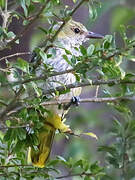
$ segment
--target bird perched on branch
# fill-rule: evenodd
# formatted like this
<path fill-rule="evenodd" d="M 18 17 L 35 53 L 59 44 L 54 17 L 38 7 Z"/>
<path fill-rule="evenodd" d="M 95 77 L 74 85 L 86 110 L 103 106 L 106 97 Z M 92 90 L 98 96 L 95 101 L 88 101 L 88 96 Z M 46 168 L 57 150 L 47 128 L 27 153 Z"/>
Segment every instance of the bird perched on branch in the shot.
<path fill-rule="evenodd" d="M 51 57 L 47 59 L 47 64 L 48 64 L 53 67 L 54 71 L 59 72 L 71 69 L 71 64 L 64 57 L 65 53 L 70 62 L 72 55 L 78 57 L 82 54 L 79 50 L 79 47 L 82 43 L 90 38 L 103 38 L 103 36 L 102 35 L 91 32 L 86 29 L 85 26 L 78 22 L 71 20 L 69 20 L 60 31 L 54 43 L 54 44 L 58 44 L 57 48 L 56 46 L 49 49 L 48 52 L 50 55 L 53 50 L 55 50 L 55 54 Z M 63 109 L 59 109 L 57 105 L 53 106 L 49 106 L 45 107 L 50 111 L 45 119 L 44 127 L 39 131 L 38 138 L 39 142 L 38 149 L 36 152 L 32 147 L 29 148 L 28 157 L 28 161 L 31 161 L 34 166 L 39 167 L 44 167 L 50 153 L 52 143 L 56 129 L 60 130 L 62 132 L 69 132 L 70 130 L 69 126 L 65 125 L 62 120 L 63 113 L 64 114 L 66 114 L 68 109 L 68 105 Z M 42 89 L 46 89 L 55 88 L 63 84 L 63 85 L 67 85 L 76 82 L 76 78 L 74 74 L 71 72 L 70 73 L 66 73 L 64 74 L 51 77 L 43 84 L 42 85 Z M 77 98 L 75 98 L 75 97 L 80 95 L 81 91 L 81 88 L 73 88 L 75 89 L 71 89 L 69 93 L 58 95 L 60 96 L 55 96 L 52 98 L 58 98 L 56 99 L 60 102 L 65 99 L 72 99 L 72 102 L 77 102 Z M 42 73 L 43 73 L 44 69 L 43 63 L 37 69 L 37 73 L 39 77 Z M 65 51 L 66 50 L 71 53 L 66 54 Z"/>

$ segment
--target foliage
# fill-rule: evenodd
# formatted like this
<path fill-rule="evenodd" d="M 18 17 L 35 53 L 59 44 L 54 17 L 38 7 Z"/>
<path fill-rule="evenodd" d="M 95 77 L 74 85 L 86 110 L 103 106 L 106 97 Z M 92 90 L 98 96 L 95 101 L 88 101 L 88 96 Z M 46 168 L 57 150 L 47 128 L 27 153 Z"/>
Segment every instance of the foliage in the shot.
<path fill-rule="evenodd" d="M 37 20 L 38 24 L 37 32 L 33 35 L 30 43 L 33 50 L 33 54 L 34 64 L 21 57 L 21 53 L 1 57 L 0 80 L 0 126 L 0 179 L 14 179 L 18 180 L 45 179 L 67 179 L 71 177 L 75 179 L 93 180 L 112 179 L 118 180 L 122 179 L 129 180 L 135 178 L 134 172 L 135 160 L 135 148 L 134 144 L 135 138 L 134 106 L 135 90 L 134 70 L 130 66 L 134 65 L 135 58 L 134 53 L 135 42 L 134 38 L 126 35 L 135 28 L 128 22 L 133 20 L 135 12 L 133 7 L 127 7 L 125 1 L 118 1 L 108 2 L 104 1 L 100 3 L 96 1 L 81 1 L 73 0 L 74 7 L 68 7 L 62 1 L 56 0 L 30 0 L 6 1 L 0 0 L 0 11 L 2 22 L 0 28 L 0 50 L 3 54 L 8 48 L 12 48 L 16 45 L 20 45 L 20 40 Z M 56 144 L 62 141 L 68 141 L 69 145 L 65 144 L 64 154 L 48 161 L 46 167 L 42 169 L 28 165 L 26 160 L 28 147 L 31 146 L 36 149 L 38 145 L 38 141 L 37 134 L 42 127 L 44 120 L 44 116 L 50 112 L 43 107 L 43 103 L 52 101 L 48 93 L 57 95 L 64 94 L 70 91 L 71 86 L 66 86 L 59 82 L 59 88 L 43 91 L 38 84 L 48 80 L 48 78 L 57 74 L 52 67 L 47 64 L 47 60 L 56 54 L 55 48 L 49 55 L 47 51 L 52 45 L 57 46 L 65 50 L 63 57 L 71 66 L 76 77 L 77 83 L 84 87 L 83 83 L 88 82 L 90 86 L 99 85 L 102 97 L 108 98 L 117 97 L 115 101 L 108 100 L 107 106 L 100 107 L 100 110 L 95 109 L 87 112 L 82 108 L 78 108 L 78 114 L 70 123 L 71 129 L 73 129 L 74 134 L 63 134 L 57 131 L 56 138 Z M 81 6 L 87 5 L 89 9 L 89 18 L 96 22 L 96 18 L 112 9 L 112 15 L 111 32 L 116 31 L 121 39 L 121 45 L 118 44 L 117 39 L 115 35 L 105 35 L 104 39 L 100 41 L 91 41 L 87 48 L 82 45 L 76 50 L 81 51 L 81 55 L 78 57 L 73 56 L 71 52 L 63 47 L 55 41 L 59 33 L 64 25 L 77 10 Z M 10 28 L 15 19 L 20 20 L 23 29 L 16 35 Z M 95 129 L 101 128 L 103 133 L 101 138 L 97 138 L 95 134 L 88 130 L 88 127 Z M 44 64 L 44 73 L 41 77 L 37 77 L 35 70 L 38 68 L 41 62 Z M 98 144 L 98 151 L 96 151 L 96 146 L 92 147 L 90 137 L 96 137 Z M 53 30 L 60 19 L 63 23 L 58 30 Z M 109 117 L 110 112 L 113 116 L 113 121 Z M 14 63 L 9 60 L 12 56 Z M 45 41 L 40 42 L 43 36 Z M 103 113 L 108 121 L 104 120 Z M 88 140 L 84 135 L 90 136 Z M 43 21 L 46 26 L 42 25 Z M 72 56 L 71 60 L 68 55 Z M 30 55 L 30 52 L 25 53 Z M 63 145 L 58 148 L 63 148 Z M 5 66 L 3 68 L 3 61 Z M 92 149 L 90 153 L 89 148 Z"/>

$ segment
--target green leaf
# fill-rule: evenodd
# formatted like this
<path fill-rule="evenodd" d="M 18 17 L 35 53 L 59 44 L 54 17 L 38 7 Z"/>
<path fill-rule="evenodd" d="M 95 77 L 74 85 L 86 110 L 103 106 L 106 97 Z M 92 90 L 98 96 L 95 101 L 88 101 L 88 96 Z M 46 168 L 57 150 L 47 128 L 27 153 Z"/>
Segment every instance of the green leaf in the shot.
<path fill-rule="evenodd" d="M 84 180 L 92 180 L 91 177 L 87 176 L 86 177 L 85 175 Z"/>
<path fill-rule="evenodd" d="M 115 147 L 105 146 L 100 146 L 99 148 L 98 146 L 98 151 L 103 152 L 108 152 L 110 155 L 115 156 L 117 155 Z"/>
<path fill-rule="evenodd" d="M 28 10 L 26 6 L 26 1 L 25 0 L 21 0 L 20 2 L 22 7 L 23 8 L 25 17 L 29 16 L 28 15 Z"/>
<path fill-rule="evenodd" d="M 85 56 L 86 54 L 87 56 L 87 51 L 85 47 L 81 45 L 80 48 L 81 53 Z"/>
<path fill-rule="evenodd" d="M 50 161 L 46 164 L 49 166 L 54 166 L 58 164 L 59 160 L 53 160 L 51 161 Z"/>
<path fill-rule="evenodd" d="M 5 0 L 0 0 L 0 6 L 3 8 L 5 5 Z"/>
<path fill-rule="evenodd" d="M 72 56 L 71 61 L 73 64 L 76 64 L 77 60 L 78 59 L 74 56 Z"/>
<path fill-rule="evenodd" d="M 126 72 L 121 68 L 119 66 L 119 68 L 121 75 L 121 79 L 124 79 L 125 77 Z"/>
<path fill-rule="evenodd" d="M 129 55 L 125 57 L 129 58 L 127 59 L 132 61 L 135 62 L 135 56 L 133 55 Z"/>
<path fill-rule="evenodd" d="M 18 141 L 14 149 L 15 154 L 16 152 L 20 152 L 24 146 L 24 142 L 23 141 L 19 142 L 21 141 Z"/>
<path fill-rule="evenodd" d="M 87 49 L 87 55 L 90 56 L 93 54 L 95 47 L 92 43 Z"/>
<path fill-rule="evenodd" d="M 104 49 L 109 49 L 110 46 L 113 41 L 113 39 L 112 35 L 107 35 L 104 37 L 104 40 L 103 45 Z"/>
<path fill-rule="evenodd" d="M 47 61 L 47 57 L 46 53 L 42 50 L 41 51 L 40 49 L 39 54 L 41 57 L 43 61 L 43 63 L 45 63 L 46 65 Z"/>
<path fill-rule="evenodd" d="M 11 122 L 10 120 L 6 120 L 6 124 L 8 128 L 9 126 L 10 128 Z"/>
<path fill-rule="evenodd" d="M 89 133 L 82 133 L 82 134 L 95 138 L 97 141 L 98 139 L 98 137 L 96 136 L 97 135 L 91 132 L 87 132 Z"/>
<path fill-rule="evenodd" d="M 76 167 L 81 166 L 79 167 L 83 168 L 83 161 L 81 160 L 77 160 L 79 161 L 75 162 L 74 167 Z"/>
<path fill-rule="evenodd" d="M 66 159 L 65 159 L 61 156 L 57 156 L 57 159 L 61 160 L 63 162 L 67 162 Z"/>
<path fill-rule="evenodd" d="M 97 10 L 94 6 L 94 5 L 89 4 L 88 8 L 89 6 L 89 16 L 91 20 L 92 18 L 93 22 L 96 18 L 97 16 Z"/>
<path fill-rule="evenodd" d="M 67 55 L 63 55 L 63 57 L 66 61 L 68 64 L 72 65 L 72 64 L 68 58 Z"/>
<path fill-rule="evenodd" d="M 35 82 L 31 82 L 31 84 L 37 95 L 39 98 L 42 94 L 42 90 L 39 88 L 38 87 L 36 83 Z"/>
<path fill-rule="evenodd" d="M 65 49 L 64 49 L 66 54 L 71 55 L 73 54 L 69 51 L 70 50 Z"/>
<path fill-rule="evenodd" d="M 108 162 L 116 168 L 119 168 L 118 158 L 113 158 L 115 157 L 108 156 L 107 158 Z"/>
<path fill-rule="evenodd" d="M 24 128 L 19 128 L 17 129 L 18 131 L 18 137 L 21 141 L 22 140 L 26 139 L 26 130 L 22 129 Z"/>
<path fill-rule="evenodd" d="M 10 129 L 8 129 L 4 137 L 4 141 L 9 141 L 10 136 L 11 138 L 12 130 Z"/>
<path fill-rule="evenodd" d="M 15 67 L 23 71 L 24 72 L 29 73 L 29 63 L 23 59 L 22 58 L 18 58 L 16 63 L 14 65 Z"/>
<path fill-rule="evenodd" d="M 38 27 L 38 29 L 39 29 L 45 34 L 47 34 L 47 30 L 42 27 Z"/>
<path fill-rule="evenodd" d="M 90 166 L 90 169 L 92 173 L 96 174 L 102 171 L 104 169 L 102 168 L 98 165 L 98 162 L 96 162 Z"/>
<path fill-rule="evenodd" d="M 7 36 L 7 38 L 12 39 L 16 38 L 15 37 L 15 34 L 11 31 L 10 31 L 6 34 Z"/>

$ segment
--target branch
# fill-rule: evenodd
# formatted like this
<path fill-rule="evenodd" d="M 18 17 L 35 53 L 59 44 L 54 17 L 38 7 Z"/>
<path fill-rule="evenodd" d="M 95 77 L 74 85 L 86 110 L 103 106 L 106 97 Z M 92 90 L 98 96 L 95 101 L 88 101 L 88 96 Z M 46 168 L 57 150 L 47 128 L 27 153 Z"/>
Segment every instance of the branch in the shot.
<path fill-rule="evenodd" d="M 74 16 L 73 15 L 80 6 L 86 1 L 89 1 L 87 0 L 81 0 L 75 8 L 71 11 L 70 16 Z"/>
<path fill-rule="evenodd" d="M 1 7 L 0 8 L 0 13 L 2 17 L 3 21 L 2 26 L 2 28 L 6 28 L 8 23 L 8 20 L 10 16 L 10 12 L 7 11 L 7 8 L 8 0 L 5 0 L 5 8 L 3 11 Z"/>
<path fill-rule="evenodd" d="M 14 97 L 11 101 L 7 106 L 5 109 L 6 110 L 2 110 L 4 111 L 0 113 L 0 118 L 1 122 L 2 122 L 4 118 L 7 114 L 9 112 L 14 108 L 17 100 L 21 94 L 23 90 L 22 85 Z"/>
<path fill-rule="evenodd" d="M 0 104 L 3 106 L 8 106 L 8 104 L 7 104 L 1 100 L 0 99 Z"/>
<path fill-rule="evenodd" d="M 135 79 L 131 80 L 121 80 L 119 79 L 115 80 L 117 79 L 114 79 L 110 80 L 93 80 L 86 82 L 79 82 L 71 84 L 70 84 L 63 86 L 58 86 L 58 87 L 47 90 L 45 90 L 43 94 L 44 94 L 44 95 L 53 93 L 57 91 L 61 91 L 60 92 L 65 90 L 68 89 L 76 88 L 81 87 L 91 86 L 104 85 L 110 85 L 108 86 L 123 84 L 135 84 Z"/>
<path fill-rule="evenodd" d="M 111 85 L 126 84 L 135 84 L 135 79 L 133 80 L 94 80 L 90 82 L 87 82 L 75 83 L 63 86 L 58 86 L 58 87 L 46 90 L 45 90 L 43 94 L 45 95 L 53 93 L 57 91 L 61 91 L 60 92 L 65 90 L 68 89 L 80 87 L 90 86 L 99 85 Z M 20 89 L 16 96 L 15 97 L 7 107 L 0 115 L 0 118 L 3 119 L 4 115 L 5 117 L 7 113 L 14 109 L 14 107 L 16 103 L 17 98 L 21 95 L 22 90 L 20 86 Z M 95 99 L 99 99 L 98 100 L 100 99 L 96 98 L 94 99 L 96 100 L 92 100 L 96 102 L 98 101 Z M 131 100 L 134 100 L 132 97 Z M 116 99 L 113 100 L 114 102 Z M 103 98 L 102 101 L 103 103 Z M 25 83 L 27 83 L 26 81 Z M 109 100 L 108 98 L 107 100 Z M 111 100 L 112 102 L 112 98 Z M 101 98 L 100 100 L 101 101 Z M 105 102 L 105 99 L 104 100 Z"/>
<path fill-rule="evenodd" d="M 0 130 L 8 129 L 12 129 L 23 128 L 30 127 L 28 123 L 27 125 L 15 126 L 6 127 L 4 126 L 5 127 L 0 127 Z"/>
<path fill-rule="evenodd" d="M 103 97 L 98 98 L 94 97 L 95 98 L 88 98 L 80 99 L 79 102 L 82 103 L 105 103 L 112 102 L 125 101 L 123 100 L 130 101 L 135 101 L 135 96 L 131 97 L 126 96 L 123 96 L 119 97 L 111 97 L 101 98 Z M 65 99 L 61 101 L 47 101 L 39 104 L 42 106 L 46 106 L 44 107 L 51 105 L 51 106 L 56 105 L 62 105 L 67 104 L 71 102 L 71 99 Z M 9 117 L 13 114 L 17 113 L 19 111 L 24 108 L 28 108 L 26 109 L 32 108 L 32 106 L 27 106 L 24 104 L 20 104 L 20 106 L 17 105 L 17 109 L 16 110 L 16 106 L 10 111 L 6 114 L 5 115 L 6 117 L 10 116 Z M 3 126 L 2 129 L 5 129 Z M 30 126 L 28 125 L 30 124 L 26 125 L 26 126 Z"/>
<path fill-rule="evenodd" d="M 33 165 L 29 165 L 25 164 L 27 165 L 19 164 L 21 165 L 16 164 L 14 165 L 6 165 L 0 166 L 0 169 L 4 168 L 17 167 L 26 167 L 31 166 Z"/>
<path fill-rule="evenodd" d="M 72 69 L 68 69 L 70 70 L 67 70 L 59 72 L 53 72 L 53 74 L 47 75 L 49 74 L 41 76 L 27 79 L 25 80 L 18 81 L 10 83 L 5 83 L 0 85 L 0 87 L 5 87 L 10 86 L 14 87 L 13 86 L 26 84 L 33 81 L 45 80 L 49 77 L 57 76 L 60 75 L 72 72 L 75 70 Z"/>
<path fill-rule="evenodd" d="M 80 87 L 91 86 L 106 85 L 104 84 L 110 85 L 127 84 L 135 84 L 135 79 L 131 80 L 123 80 L 117 79 L 113 79 L 111 80 L 93 80 L 86 82 L 78 83 L 80 82 L 76 83 L 63 86 L 65 87 L 61 86 L 60 86 L 55 89 L 53 88 L 49 90 L 45 91 L 45 94 L 49 94 L 50 92 L 52 93 L 56 91 L 54 90 L 62 91 L 66 89 L 64 88 L 73 88 Z M 68 70 L 67 70 L 59 72 L 54 72 L 51 74 L 46 74 L 42 76 L 31 78 L 27 79 L 14 82 L 6 83 L 1 84 L 0 87 L 5 87 L 10 86 L 14 87 L 13 86 L 26 84 L 33 81 L 45 80 L 50 77 L 56 76 L 68 73 L 71 73 L 77 70 L 73 69 L 70 69 Z M 47 73 L 49 73 L 48 71 Z"/>
<path fill-rule="evenodd" d="M 93 102 L 97 103 L 110 102 L 114 102 L 118 101 L 123 100 L 135 101 L 135 96 L 131 97 L 123 96 L 121 97 L 109 97 L 101 98 L 103 97 L 99 98 L 96 97 L 92 98 L 88 98 L 80 99 L 79 102 L 82 103 L 89 103 Z M 55 105 L 66 104 L 71 102 L 71 99 L 65 99 L 61 101 L 50 101 L 41 103 L 40 105 L 44 106 Z"/>
<path fill-rule="evenodd" d="M 70 177 L 81 176 L 79 177 L 86 176 L 91 177 L 92 176 L 96 176 L 98 174 L 91 173 L 81 172 L 83 173 L 70 174 L 63 176 L 56 177 L 56 179 L 62 179 Z"/>
<path fill-rule="evenodd" d="M 1 61 L 5 59 L 10 58 L 17 56 L 29 54 L 31 54 L 31 52 L 19 52 L 21 53 L 17 53 L 13 54 L 0 58 L 0 62 Z"/>
<path fill-rule="evenodd" d="M 25 28 L 12 40 L 8 43 L 7 42 L 6 47 L 11 45 L 17 40 L 21 38 L 28 30 L 31 26 L 31 25 L 35 23 L 35 22 L 40 16 L 49 2 L 50 2 L 50 0 L 46 0 L 45 4 L 44 4 L 40 10 L 29 23 L 26 27 L 25 25 Z"/>

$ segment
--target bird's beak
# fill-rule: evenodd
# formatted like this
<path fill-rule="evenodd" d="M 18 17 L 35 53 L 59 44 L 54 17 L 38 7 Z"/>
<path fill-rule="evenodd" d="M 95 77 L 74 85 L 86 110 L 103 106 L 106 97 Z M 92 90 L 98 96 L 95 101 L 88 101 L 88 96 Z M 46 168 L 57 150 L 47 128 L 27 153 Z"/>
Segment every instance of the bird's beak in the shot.
<path fill-rule="evenodd" d="M 86 34 L 86 38 L 100 39 L 104 38 L 104 36 L 90 31 Z"/>

